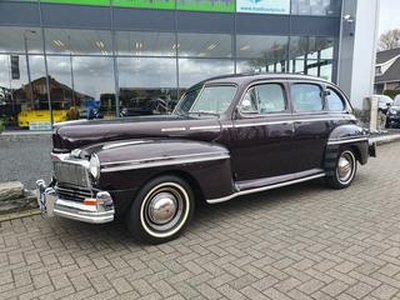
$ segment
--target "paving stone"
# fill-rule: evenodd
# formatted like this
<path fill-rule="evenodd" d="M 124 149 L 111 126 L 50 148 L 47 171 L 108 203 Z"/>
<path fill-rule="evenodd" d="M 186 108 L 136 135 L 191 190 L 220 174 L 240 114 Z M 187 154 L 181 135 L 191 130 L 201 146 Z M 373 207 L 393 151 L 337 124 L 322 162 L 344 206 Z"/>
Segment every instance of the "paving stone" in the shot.
<path fill-rule="evenodd" d="M 379 158 L 360 168 L 353 185 L 345 190 L 329 190 L 318 181 L 240 198 L 227 203 L 198 209 L 192 225 L 182 238 L 157 246 L 138 245 L 129 235 L 121 221 L 99 226 L 60 219 L 46 219 L 36 216 L 0 223 L 0 298 L 11 299 L 168 299 L 172 300 L 191 299 L 280 299 L 347 300 L 352 299 L 375 300 L 400 300 L 400 241 L 399 236 L 400 212 L 398 183 L 398 166 L 400 162 L 400 143 L 378 147 Z"/>

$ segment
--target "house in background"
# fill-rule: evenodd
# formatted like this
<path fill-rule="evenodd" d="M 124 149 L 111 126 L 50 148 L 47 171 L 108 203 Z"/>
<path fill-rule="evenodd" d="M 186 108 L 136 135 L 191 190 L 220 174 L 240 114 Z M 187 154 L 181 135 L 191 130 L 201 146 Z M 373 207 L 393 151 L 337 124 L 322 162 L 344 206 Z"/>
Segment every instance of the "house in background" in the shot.
<path fill-rule="evenodd" d="M 397 48 L 378 52 L 377 54 L 375 72 L 375 79 L 374 90 L 376 94 L 382 94 L 386 91 L 390 90 L 393 91 L 392 94 L 400 93 L 400 48 Z"/>

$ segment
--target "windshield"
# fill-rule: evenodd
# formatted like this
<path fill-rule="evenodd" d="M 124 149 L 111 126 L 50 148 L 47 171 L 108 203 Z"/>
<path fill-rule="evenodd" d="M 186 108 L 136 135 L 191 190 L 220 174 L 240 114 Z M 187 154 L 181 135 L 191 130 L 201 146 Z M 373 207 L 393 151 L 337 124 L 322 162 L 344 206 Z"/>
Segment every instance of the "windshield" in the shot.
<path fill-rule="evenodd" d="M 187 91 L 179 102 L 175 110 L 175 114 L 181 114 L 185 115 L 198 113 L 209 114 L 219 114 L 224 113 L 232 102 L 236 91 L 236 87 L 229 85 L 225 85 L 223 86 L 212 86 L 198 87 Z"/>
<path fill-rule="evenodd" d="M 396 96 L 394 102 L 393 101 L 393 106 L 400 106 L 400 97 L 398 96 Z"/>

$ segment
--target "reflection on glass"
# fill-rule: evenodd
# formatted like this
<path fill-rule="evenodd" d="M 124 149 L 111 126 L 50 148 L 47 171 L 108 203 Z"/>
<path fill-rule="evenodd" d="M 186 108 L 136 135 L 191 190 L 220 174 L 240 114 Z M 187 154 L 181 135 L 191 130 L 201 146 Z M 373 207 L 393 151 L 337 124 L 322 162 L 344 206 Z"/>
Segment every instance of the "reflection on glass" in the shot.
<path fill-rule="evenodd" d="M 127 31 L 125 32 L 121 31 L 116 34 L 118 54 L 122 55 L 139 56 L 173 56 L 176 54 L 175 43 L 175 33 L 157 32 L 145 32 Z"/>
<path fill-rule="evenodd" d="M 341 0 L 292 0 L 291 6 L 292 14 L 299 15 L 305 15 L 326 16 L 337 16 L 340 14 Z"/>
<path fill-rule="evenodd" d="M 245 35 L 239 35 L 237 38 L 237 56 L 240 58 L 248 58 L 247 60 L 239 63 L 238 68 L 239 72 L 255 71 L 262 72 L 286 72 L 287 68 L 288 44 L 288 36 L 267 36 Z"/>
<path fill-rule="evenodd" d="M 29 55 L 28 61 L 30 66 L 29 70 L 31 80 L 29 83 L 27 66 L 25 56 L 19 54 L 19 79 L 11 79 L 10 55 L 0 55 L 0 64 L 7 67 L 0 69 L 0 106 L 1 118 L 4 119 L 6 126 L 11 127 L 29 128 L 32 122 L 50 122 L 50 115 L 48 109 L 48 103 L 46 91 L 46 79 L 44 69 L 44 60 L 43 56 L 33 55 Z"/>
<path fill-rule="evenodd" d="M 124 116 L 148 115 L 157 114 L 164 114 L 170 111 L 175 107 L 178 98 L 176 78 L 176 60 L 168 58 L 118 58 L 119 79 L 120 91 L 119 99 L 120 99 L 121 114 Z"/>
<path fill-rule="evenodd" d="M 288 37 L 286 36 L 271 36 L 249 35 L 237 35 L 237 47 L 236 51 L 239 58 L 258 58 L 263 59 L 266 61 L 278 61 L 287 59 Z"/>
<path fill-rule="evenodd" d="M 301 56 L 307 55 L 308 58 L 316 59 L 318 58 L 329 59 L 333 59 L 333 49 L 335 45 L 334 38 L 330 37 L 323 37 L 295 36 L 290 37 L 290 47 L 289 45 L 290 50 L 289 52 L 290 58 L 297 58 L 297 59 Z"/>
<path fill-rule="evenodd" d="M 334 42 L 334 38 L 330 37 L 321 37 L 299 36 L 290 37 L 289 56 L 291 60 L 289 64 L 289 71 L 293 73 L 299 73 L 322 77 L 328 80 L 332 80 L 332 63 L 335 44 Z"/>
<path fill-rule="evenodd" d="M 192 34 L 183 33 L 178 35 L 178 44 L 179 56 L 185 56 L 208 57 L 217 57 L 226 58 L 232 57 L 232 42 L 231 35 L 221 34 Z"/>
<path fill-rule="evenodd" d="M 46 29 L 45 33 L 46 41 L 46 50 L 48 53 L 77 54 L 112 55 L 113 50 L 112 47 L 111 31 L 71 29 Z"/>
<path fill-rule="evenodd" d="M 39 54 L 43 53 L 42 38 L 41 29 L 33 27 L 32 28 L 26 27 L 14 27 L 0 26 L 0 52 L 15 52 L 22 53 Z"/>
<path fill-rule="evenodd" d="M 181 58 L 179 61 L 179 84 L 180 88 L 187 88 L 196 83 L 202 80 L 206 79 L 210 77 L 229 74 L 233 74 L 234 70 L 234 62 L 228 59 L 224 60 L 220 59 L 211 60 L 213 59 L 198 59 Z"/>
<path fill-rule="evenodd" d="M 76 92 L 78 91 L 80 96 L 84 103 L 80 102 L 81 113 L 80 111 L 81 116 L 91 118 L 100 117 L 111 118 L 115 117 L 116 106 L 113 64 L 112 58 L 104 57 L 86 57 L 74 56 L 73 61 L 74 87 Z"/>
<path fill-rule="evenodd" d="M 92 97 L 79 92 L 80 91 L 75 90 L 74 65 L 74 58 L 71 56 L 47 56 L 50 82 L 50 93 L 53 109 L 58 110 L 64 110 L 67 120 L 73 120 L 78 119 L 81 117 L 87 117 L 86 108 L 85 106 L 87 101 L 91 101 Z"/>

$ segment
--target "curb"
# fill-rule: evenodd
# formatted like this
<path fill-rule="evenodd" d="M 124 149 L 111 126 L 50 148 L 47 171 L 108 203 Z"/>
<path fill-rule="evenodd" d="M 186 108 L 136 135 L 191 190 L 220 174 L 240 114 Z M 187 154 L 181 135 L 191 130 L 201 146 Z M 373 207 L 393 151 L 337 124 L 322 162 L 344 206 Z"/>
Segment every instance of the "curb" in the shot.
<path fill-rule="evenodd" d="M 32 210 L 28 210 L 19 212 L 0 215 L 0 222 L 11 221 L 11 220 L 23 218 L 31 216 L 40 215 L 40 213 L 39 209 L 30 209 Z"/>
<path fill-rule="evenodd" d="M 376 143 L 376 145 L 382 145 L 394 142 L 400 141 L 400 134 L 391 134 L 393 135 L 375 136 L 370 138 L 370 141 Z"/>
<path fill-rule="evenodd" d="M 52 131 L 14 131 L 16 132 L 10 131 L 2 131 L 4 132 L 0 133 L 0 136 L 23 136 L 40 135 L 51 135 L 52 133 Z"/>

